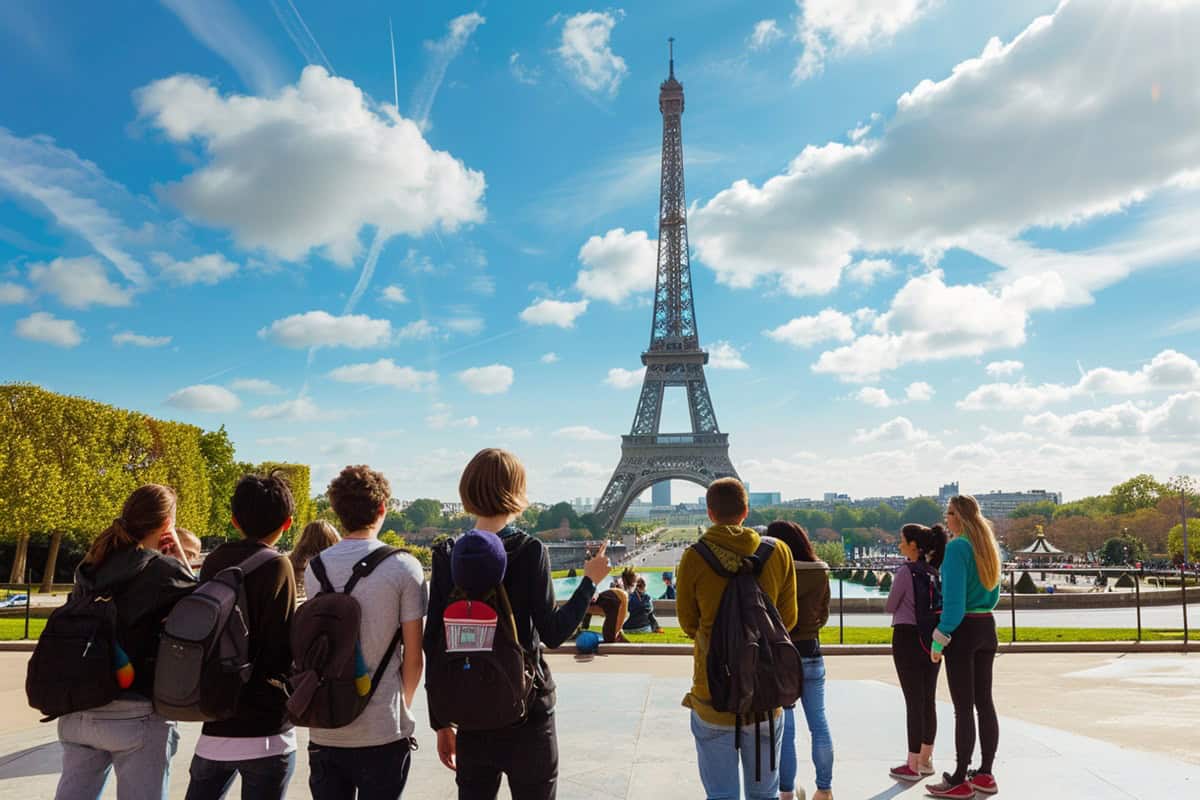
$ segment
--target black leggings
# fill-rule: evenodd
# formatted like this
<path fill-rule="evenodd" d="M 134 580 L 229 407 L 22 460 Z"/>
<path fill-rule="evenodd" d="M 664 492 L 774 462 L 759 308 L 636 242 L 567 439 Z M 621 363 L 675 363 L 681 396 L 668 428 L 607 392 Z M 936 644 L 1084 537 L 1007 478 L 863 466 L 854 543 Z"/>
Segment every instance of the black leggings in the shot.
<path fill-rule="evenodd" d="M 982 615 L 967 615 L 954 633 L 951 642 L 944 651 L 949 688 L 955 711 L 955 739 L 957 763 L 953 783 L 958 783 L 965 779 L 976 741 L 976 712 L 978 717 L 981 758 L 980 772 L 991 773 L 999 737 L 998 719 L 992 695 L 993 668 L 998 646 L 994 617 L 989 613 Z"/>
<path fill-rule="evenodd" d="M 909 754 L 919 754 L 923 745 L 933 745 L 937 730 L 936 701 L 936 691 L 940 668 L 940 663 L 933 663 L 927 649 L 922 643 L 916 625 L 901 624 L 893 627 L 892 655 L 906 705 L 907 745 Z"/>

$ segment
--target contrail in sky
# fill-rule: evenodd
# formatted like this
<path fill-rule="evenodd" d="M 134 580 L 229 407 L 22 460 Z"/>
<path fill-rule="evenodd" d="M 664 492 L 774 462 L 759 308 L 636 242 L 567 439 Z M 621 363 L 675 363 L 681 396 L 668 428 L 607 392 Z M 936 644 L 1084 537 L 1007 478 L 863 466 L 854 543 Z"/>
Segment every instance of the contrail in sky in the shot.
<path fill-rule="evenodd" d="M 399 113 L 398 98 L 398 81 L 396 57 L 392 21 L 389 16 L 389 38 L 391 49 L 392 66 L 394 89 L 394 100 L 397 113 Z"/>

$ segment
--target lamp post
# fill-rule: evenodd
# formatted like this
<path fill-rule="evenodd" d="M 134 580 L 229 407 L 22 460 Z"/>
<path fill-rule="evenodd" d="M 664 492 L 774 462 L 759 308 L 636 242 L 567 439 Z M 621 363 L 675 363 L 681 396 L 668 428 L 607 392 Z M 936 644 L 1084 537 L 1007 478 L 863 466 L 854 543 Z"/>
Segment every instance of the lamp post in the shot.
<path fill-rule="evenodd" d="M 1195 487 L 1194 481 L 1190 476 L 1181 474 L 1172 479 L 1170 486 L 1179 491 L 1181 502 L 1181 519 L 1183 554 L 1183 563 L 1186 570 L 1190 560 L 1187 520 L 1187 496 Z"/>

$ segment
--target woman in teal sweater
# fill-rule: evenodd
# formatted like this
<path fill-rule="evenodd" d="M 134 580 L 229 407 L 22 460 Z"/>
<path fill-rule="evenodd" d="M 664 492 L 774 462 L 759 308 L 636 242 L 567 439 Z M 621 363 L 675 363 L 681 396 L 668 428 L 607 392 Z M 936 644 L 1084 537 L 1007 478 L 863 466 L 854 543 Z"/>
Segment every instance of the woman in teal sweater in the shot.
<path fill-rule="evenodd" d="M 955 537 L 947 546 L 941 570 L 943 605 L 940 621 L 934 632 L 930 658 L 937 663 L 945 653 L 948 684 L 955 711 L 956 770 L 953 774 L 944 773 L 942 782 L 926 786 L 928 793 L 934 797 L 971 798 L 977 792 L 992 794 L 998 790 L 992 772 L 999 736 L 998 719 L 992 696 L 993 667 L 998 645 L 995 622 L 992 613 L 998 602 L 1001 566 L 998 546 L 990 523 L 982 515 L 977 501 L 969 495 L 957 495 L 950 500 L 946 513 L 947 525 Z M 978 716 L 981 759 L 979 770 L 968 770 L 976 742 L 976 712 Z"/>

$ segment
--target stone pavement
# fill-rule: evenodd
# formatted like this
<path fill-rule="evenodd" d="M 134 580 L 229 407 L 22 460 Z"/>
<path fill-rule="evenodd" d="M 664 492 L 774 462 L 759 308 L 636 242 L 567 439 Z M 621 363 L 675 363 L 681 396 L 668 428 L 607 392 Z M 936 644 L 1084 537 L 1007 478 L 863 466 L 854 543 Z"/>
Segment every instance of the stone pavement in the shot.
<path fill-rule="evenodd" d="M 1040 656 L 1007 656 L 998 670 L 997 695 L 1001 710 L 1001 746 L 996 768 L 1002 796 L 1029 798 L 1135 798 L 1200 796 L 1200 768 L 1191 745 L 1200 716 L 1200 671 L 1196 657 L 1062 657 L 1042 668 Z M 610 657 L 583 664 L 565 656 L 553 656 L 559 684 L 560 799 L 602 798 L 647 799 L 701 797 L 687 712 L 678 705 L 689 684 L 691 659 L 680 657 Z M 890 658 L 829 658 L 828 706 L 837 754 L 834 787 L 839 800 L 922 797 L 920 786 L 896 785 L 885 773 L 903 752 L 903 704 L 889 674 Z M 0 800 L 52 797 L 60 756 L 52 725 L 38 726 L 23 709 L 14 708 L 16 675 L 25 666 L 6 653 L 0 663 L 0 703 L 5 704 L 0 739 Z M 421 741 L 405 798 L 454 798 L 453 776 L 436 761 L 433 736 L 424 725 L 423 700 L 418 692 L 418 736 Z M 1192 758 L 1183 758 L 1166 742 L 1133 734 L 1122 740 L 1123 727 L 1106 724 L 1126 715 L 1150 726 L 1158 713 L 1179 747 L 1191 749 Z M 1074 704 L 1064 694 L 1061 711 L 1051 696 L 1035 695 L 1035 706 L 1018 698 L 1021 673 L 1032 683 L 1076 685 L 1087 702 Z M 183 798 L 188 760 L 199 726 L 187 725 L 172 777 L 172 797 Z M 949 767 L 953 710 L 942 702 L 939 766 Z M 1060 716 L 1087 717 L 1071 727 L 1094 727 L 1110 741 L 1063 730 Z M 304 754 L 288 797 L 308 797 Z M 812 792 L 812 767 L 802 758 L 800 776 L 803 786 Z M 1111 707 L 1097 706 L 1094 691 L 1105 691 Z M 807 737 L 801 725 L 799 753 L 808 752 Z M 1144 738 L 1158 753 L 1132 747 Z M 1025 720 L 1006 713 L 1010 704 Z M 1189 743 L 1178 744 L 1178 733 L 1189 737 Z M 111 781 L 105 797 L 115 797 Z M 1143 704 L 1135 708 L 1121 698 Z M 1127 694 L 1139 686 L 1143 694 Z"/>

